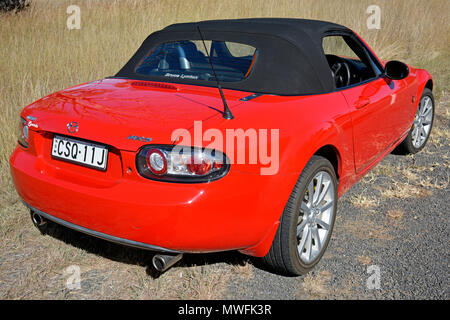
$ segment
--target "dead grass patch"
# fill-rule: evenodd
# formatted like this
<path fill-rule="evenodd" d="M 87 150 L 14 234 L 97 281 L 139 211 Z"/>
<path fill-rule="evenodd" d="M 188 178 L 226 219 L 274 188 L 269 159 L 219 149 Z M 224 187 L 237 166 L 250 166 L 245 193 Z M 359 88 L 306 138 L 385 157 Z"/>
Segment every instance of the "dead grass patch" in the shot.
<path fill-rule="evenodd" d="M 226 287 L 228 277 L 231 275 L 223 269 L 213 268 L 206 266 L 190 267 L 189 270 L 184 271 L 180 282 L 181 290 L 177 290 L 173 298 L 182 299 L 204 300 L 205 299 L 220 299 Z"/>
<path fill-rule="evenodd" d="M 388 210 L 386 214 L 386 216 L 392 219 L 400 219 L 404 216 L 404 212 L 400 210 L 396 209 L 392 210 Z"/>
<path fill-rule="evenodd" d="M 313 299 L 360 299 L 365 297 L 355 295 L 355 289 L 362 285 L 362 278 L 353 273 L 345 274 L 340 281 L 331 282 L 332 276 L 330 272 L 324 270 L 314 275 L 308 274 L 304 277 L 300 292 L 300 298 Z"/>
<path fill-rule="evenodd" d="M 447 180 L 439 182 L 439 181 L 430 177 L 423 177 L 418 183 L 421 187 L 435 189 L 447 189 L 449 185 L 449 176 L 447 176 Z"/>
<path fill-rule="evenodd" d="M 356 295 L 355 289 L 363 285 L 363 279 L 359 276 L 353 273 L 350 273 L 345 275 L 343 279 L 335 286 L 332 287 L 331 290 L 330 298 L 335 299 L 347 299 L 345 300 L 354 299 L 364 299 L 365 297 L 360 295 Z"/>
<path fill-rule="evenodd" d="M 394 238 L 392 228 L 381 225 L 369 220 L 352 220 L 350 221 L 346 221 L 342 227 L 346 232 L 348 232 L 358 239 L 366 240 L 370 239 L 387 240 L 393 240 Z"/>
<path fill-rule="evenodd" d="M 305 295 L 310 299 L 322 299 L 326 297 L 329 293 L 328 283 L 331 279 L 332 275 L 330 272 L 323 270 L 314 275 L 311 273 L 309 273 L 304 277 L 301 290 L 304 295 Z"/>
<path fill-rule="evenodd" d="M 440 138 L 444 140 L 445 141 L 450 141 L 450 129 L 444 125 L 437 125 L 433 127 L 430 138 L 431 137 Z"/>
<path fill-rule="evenodd" d="M 406 183 L 396 182 L 391 184 L 385 188 L 377 188 L 380 192 L 383 197 L 390 198 L 406 199 L 407 198 L 422 198 L 430 196 L 432 193 L 431 191 L 417 186 Z"/>
<path fill-rule="evenodd" d="M 384 164 L 383 163 L 379 164 L 372 170 L 375 175 L 391 176 L 395 175 L 398 171 L 398 168 L 388 163 Z"/>
<path fill-rule="evenodd" d="M 351 197 L 350 196 L 350 201 L 354 206 L 362 208 L 369 208 L 374 207 L 379 205 L 379 199 L 378 199 L 374 197 L 370 197 L 363 194 L 358 194 Z"/>
<path fill-rule="evenodd" d="M 252 278 L 254 274 L 253 271 L 253 265 L 247 260 L 242 263 L 236 264 L 232 266 L 232 272 L 236 275 L 245 279 L 247 279 Z"/>
<path fill-rule="evenodd" d="M 414 182 L 418 180 L 419 179 L 419 175 L 408 168 L 401 170 L 402 175 L 409 181 L 407 182 Z"/>
<path fill-rule="evenodd" d="M 362 255 L 363 256 L 358 256 L 357 259 L 358 262 L 364 265 L 369 265 L 372 261 L 370 257 Z"/>

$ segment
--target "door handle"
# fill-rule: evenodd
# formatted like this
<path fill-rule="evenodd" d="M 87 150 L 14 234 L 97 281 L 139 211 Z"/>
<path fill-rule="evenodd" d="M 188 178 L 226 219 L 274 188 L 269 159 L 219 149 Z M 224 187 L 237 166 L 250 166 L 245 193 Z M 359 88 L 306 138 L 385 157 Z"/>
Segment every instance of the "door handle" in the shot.
<path fill-rule="evenodd" d="M 368 105 L 369 103 L 370 105 L 370 100 L 367 98 L 362 98 L 364 99 L 359 99 L 355 104 L 356 109 L 360 109 Z"/>

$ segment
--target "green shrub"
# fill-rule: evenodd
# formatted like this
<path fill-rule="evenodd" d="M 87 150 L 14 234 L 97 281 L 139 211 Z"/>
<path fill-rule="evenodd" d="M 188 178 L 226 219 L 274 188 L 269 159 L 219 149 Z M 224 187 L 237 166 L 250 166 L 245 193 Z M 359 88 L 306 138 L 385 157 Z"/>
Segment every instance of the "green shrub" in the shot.
<path fill-rule="evenodd" d="M 24 9 L 30 5 L 31 0 L 0 0 L 0 12 L 6 12 L 13 11 L 17 13 L 18 12 Z"/>

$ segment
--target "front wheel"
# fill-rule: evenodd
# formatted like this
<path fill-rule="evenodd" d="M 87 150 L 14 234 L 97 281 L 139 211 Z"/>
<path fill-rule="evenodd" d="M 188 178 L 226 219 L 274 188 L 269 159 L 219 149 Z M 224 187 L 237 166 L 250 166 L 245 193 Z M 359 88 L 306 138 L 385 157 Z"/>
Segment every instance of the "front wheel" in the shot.
<path fill-rule="evenodd" d="M 414 154 L 418 152 L 423 149 L 425 145 L 429 138 L 432 128 L 434 120 L 434 99 L 431 89 L 425 88 L 421 97 L 416 113 L 413 123 L 407 137 L 404 140 L 399 146 L 397 150 L 404 154 Z"/>
<path fill-rule="evenodd" d="M 313 156 L 304 169 L 297 182 L 280 219 L 280 224 L 269 252 L 264 258 L 265 263 L 275 270 L 284 274 L 295 275 L 302 275 L 312 270 L 322 257 L 329 243 L 335 220 L 337 208 L 337 181 L 336 174 L 332 165 L 327 159 L 319 156 Z"/>

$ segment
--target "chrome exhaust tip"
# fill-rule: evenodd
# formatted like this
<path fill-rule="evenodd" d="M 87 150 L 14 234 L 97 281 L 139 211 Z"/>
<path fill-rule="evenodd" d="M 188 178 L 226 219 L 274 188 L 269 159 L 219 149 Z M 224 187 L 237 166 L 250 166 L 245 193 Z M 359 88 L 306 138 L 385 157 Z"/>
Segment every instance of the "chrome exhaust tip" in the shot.
<path fill-rule="evenodd" d="M 179 253 L 181 254 L 171 255 L 167 255 L 159 254 L 155 255 L 152 259 L 152 263 L 154 268 L 161 273 L 166 271 L 167 270 L 183 258 L 183 254 Z"/>
<path fill-rule="evenodd" d="M 47 222 L 45 218 L 38 214 L 38 213 L 31 211 L 31 218 L 34 225 L 39 228 L 44 226 Z"/>

